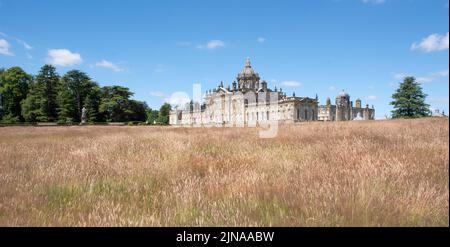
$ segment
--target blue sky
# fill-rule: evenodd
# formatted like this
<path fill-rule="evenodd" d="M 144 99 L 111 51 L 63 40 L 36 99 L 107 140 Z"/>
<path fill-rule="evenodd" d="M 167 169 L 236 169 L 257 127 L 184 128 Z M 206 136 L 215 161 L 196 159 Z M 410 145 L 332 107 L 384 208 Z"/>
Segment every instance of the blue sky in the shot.
<path fill-rule="evenodd" d="M 177 97 L 171 97 L 174 92 L 182 91 L 192 95 L 192 83 L 201 83 L 203 91 L 216 87 L 221 80 L 230 85 L 244 65 L 246 57 L 250 57 L 254 68 L 271 87 L 276 86 L 291 95 L 295 90 L 296 96 L 315 97 L 317 92 L 322 105 L 328 95 L 333 99 L 343 89 L 350 94 L 353 100 L 359 97 L 363 102 L 375 106 L 377 119 L 390 113 L 390 98 L 401 78 L 406 75 L 416 76 L 421 82 L 431 107 L 449 111 L 448 43 L 449 21 L 448 0 L 283 0 L 279 1 L 257 0 L 202 1 L 198 0 L 139 1 L 109 0 L 48 1 L 0 0 L 0 67 L 20 66 L 30 73 L 36 74 L 44 63 L 53 63 L 61 75 L 72 69 L 83 70 L 102 86 L 116 84 L 126 86 L 136 93 L 134 98 L 146 101 L 152 108 L 158 108 L 165 100 L 175 101 Z"/>

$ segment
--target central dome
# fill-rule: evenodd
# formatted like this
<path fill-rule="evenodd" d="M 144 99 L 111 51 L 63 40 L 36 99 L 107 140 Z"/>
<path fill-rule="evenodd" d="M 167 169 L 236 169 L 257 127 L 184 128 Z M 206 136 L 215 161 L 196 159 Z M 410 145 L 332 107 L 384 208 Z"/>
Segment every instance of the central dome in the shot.
<path fill-rule="evenodd" d="M 251 66 L 251 63 L 249 58 L 247 58 L 245 67 L 242 70 L 239 74 L 238 77 L 251 77 L 256 76 L 254 77 L 259 77 L 258 72 L 257 74 Z"/>
<path fill-rule="evenodd" d="M 349 94 L 347 93 L 343 90 L 342 90 L 337 97 L 349 97 Z"/>
<path fill-rule="evenodd" d="M 260 79 L 259 74 L 255 72 L 253 68 L 251 67 L 251 63 L 249 58 L 247 58 L 245 67 L 242 70 L 238 75 L 237 78 L 239 84 L 239 88 L 252 89 L 258 89 L 259 85 L 259 81 Z"/>

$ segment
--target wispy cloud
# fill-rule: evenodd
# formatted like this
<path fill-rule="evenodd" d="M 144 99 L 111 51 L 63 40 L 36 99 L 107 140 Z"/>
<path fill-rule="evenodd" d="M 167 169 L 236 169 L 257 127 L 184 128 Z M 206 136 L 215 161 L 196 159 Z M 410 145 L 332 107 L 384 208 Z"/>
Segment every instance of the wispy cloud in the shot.
<path fill-rule="evenodd" d="M 79 64 L 81 64 L 83 61 L 80 54 L 78 53 L 71 52 L 70 50 L 66 49 L 50 49 L 48 52 L 47 62 L 53 65 L 65 66 L 69 66 Z"/>
<path fill-rule="evenodd" d="M 436 33 L 430 35 L 423 39 L 419 42 L 415 42 L 411 45 L 411 49 L 414 50 L 421 50 L 428 53 L 431 52 L 437 51 L 448 50 L 449 48 L 449 33 L 448 31 L 445 35 L 441 35 Z"/>
<path fill-rule="evenodd" d="M 266 38 L 262 37 L 258 37 L 257 40 L 258 43 L 264 43 L 266 40 Z"/>
<path fill-rule="evenodd" d="M 164 99 L 164 101 L 174 106 L 182 106 L 190 102 L 190 99 L 188 94 L 184 92 L 175 92 L 169 97 Z"/>
<path fill-rule="evenodd" d="M 329 89 L 331 91 L 335 91 L 336 89 L 336 87 L 334 86 L 329 86 L 328 90 Z"/>
<path fill-rule="evenodd" d="M 30 50 L 34 49 L 33 48 L 33 47 L 24 41 L 20 39 L 16 39 L 17 42 L 22 45 L 25 49 Z"/>
<path fill-rule="evenodd" d="M 4 39 L 0 39 L 0 54 L 3 55 L 7 56 L 11 56 L 15 55 L 10 51 L 11 44 L 10 46 L 9 42 Z"/>
<path fill-rule="evenodd" d="M 417 76 L 416 78 L 417 82 L 422 83 L 432 82 L 433 81 L 439 78 L 444 77 L 448 77 L 449 75 L 449 71 L 448 69 L 440 71 L 436 72 L 435 72 L 425 76 Z M 397 73 L 392 77 L 396 80 L 402 80 L 406 77 L 408 76 L 412 76 L 405 73 Z"/>
<path fill-rule="evenodd" d="M 376 100 L 379 98 L 375 95 L 369 95 L 368 97 L 367 95 L 367 100 Z"/>
<path fill-rule="evenodd" d="M 0 32 L 0 36 L 1 36 L 8 39 L 12 39 L 14 40 L 21 45 L 26 49 L 28 50 L 32 50 L 33 48 L 32 46 L 23 40 L 16 37 L 13 37 L 6 34 L 2 32 Z"/>
<path fill-rule="evenodd" d="M 225 42 L 221 40 L 211 40 L 204 44 L 202 44 L 197 46 L 197 48 L 202 49 L 212 50 L 223 47 L 225 46 Z"/>
<path fill-rule="evenodd" d="M 395 73 L 393 76 L 394 79 L 397 80 L 402 80 L 406 77 L 408 76 L 408 75 L 402 72 L 403 73 Z"/>
<path fill-rule="evenodd" d="M 392 82 L 391 82 L 387 85 L 390 87 L 394 88 L 398 86 L 398 83 Z"/>
<path fill-rule="evenodd" d="M 377 5 L 382 4 L 386 2 L 386 0 L 360 0 L 365 4 L 370 4 Z"/>
<path fill-rule="evenodd" d="M 302 83 L 298 81 L 292 80 L 287 80 L 289 81 L 284 81 L 283 80 L 282 85 L 289 87 L 298 87 L 302 85 Z"/>
<path fill-rule="evenodd" d="M 158 91 L 152 91 L 149 93 L 151 96 L 159 97 L 163 97 L 167 96 L 162 92 Z"/>
<path fill-rule="evenodd" d="M 106 68 L 111 70 L 115 72 L 123 72 L 125 69 L 112 62 L 106 60 L 102 60 L 102 61 L 96 63 L 95 66 L 100 67 Z"/>
<path fill-rule="evenodd" d="M 449 97 L 430 97 L 430 102 L 435 103 L 445 104 L 449 104 Z"/>

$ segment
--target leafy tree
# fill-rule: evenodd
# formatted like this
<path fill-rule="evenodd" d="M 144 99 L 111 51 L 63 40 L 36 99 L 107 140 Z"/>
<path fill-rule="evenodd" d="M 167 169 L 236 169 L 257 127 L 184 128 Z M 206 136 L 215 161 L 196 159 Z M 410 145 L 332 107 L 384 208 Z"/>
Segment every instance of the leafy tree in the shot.
<path fill-rule="evenodd" d="M 146 114 L 148 107 L 146 103 L 144 102 L 134 100 L 130 100 L 129 103 L 129 107 L 131 112 L 132 113 L 127 116 L 127 120 L 130 121 L 138 121 L 145 122 L 147 118 L 147 114 Z"/>
<path fill-rule="evenodd" d="M 146 114 L 147 112 L 147 122 L 150 124 L 154 124 L 158 119 L 159 111 L 157 110 L 153 110 L 150 108 L 148 108 Z"/>
<path fill-rule="evenodd" d="M 75 102 L 74 98 L 73 98 L 68 86 L 67 83 L 61 83 L 58 88 L 57 98 L 57 102 L 58 122 L 65 123 L 74 121 L 74 116 L 76 115 Z"/>
<path fill-rule="evenodd" d="M 100 87 L 96 86 L 94 86 L 90 92 L 88 94 L 85 100 L 85 106 L 87 113 L 87 118 L 88 122 L 95 122 L 104 121 L 100 113 L 99 115 L 99 109 L 101 101 L 101 91 Z"/>
<path fill-rule="evenodd" d="M 127 121 L 129 115 L 133 113 L 130 107 L 130 102 L 129 98 L 134 94 L 128 90 L 128 88 L 120 86 L 106 86 L 102 88 L 101 97 L 101 101 L 99 109 L 100 112 L 104 117 L 107 122 L 120 122 Z"/>
<path fill-rule="evenodd" d="M 59 99 L 60 103 L 59 108 L 59 113 L 62 110 L 66 113 L 70 113 L 74 121 L 80 122 L 81 120 L 82 109 L 86 98 L 91 91 L 97 84 L 91 81 L 91 78 L 83 72 L 77 70 L 73 70 L 68 72 L 61 78 L 61 82 L 63 89 L 69 91 L 64 93 L 64 95 L 59 95 L 61 96 L 73 98 L 71 99 Z M 74 112 L 67 104 L 72 100 L 74 101 Z M 61 103 L 66 106 L 63 107 L 69 107 L 69 109 L 62 109 Z M 64 100 L 66 102 L 60 102 Z M 60 118 L 61 120 L 61 113 Z"/>
<path fill-rule="evenodd" d="M 35 78 L 34 82 L 30 84 L 28 94 L 26 99 L 22 103 L 22 115 L 26 121 L 47 121 L 54 122 L 57 118 L 57 89 L 59 82 L 59 77 L 54 67 L 50 65 L 44 65 L 41 69 L 39 73 Z"/>
<path fill-rule="evenodd" d="M 2 95 L 1 90 L 0 93 L 0 120 L 2 119 L 3 115 L 3 110 Z M 5 70 L 2 68 L 0 68 L 0 91 L 2 87 L 2 77 Z"/>
<path fill-rule="evenodd" d="M 51 65 L 44 65 L 41 69 L 39 73 L 36 77 L 36 83 L 40 91 L 38 95 L 41 97 L 41 107 L 42 113 L 44 117 L 42 120 L 51 122 L 56 120 L 58 116 L 57 111 L 57 91 L 60 79 L 59 75 L 56 72 L 56 68 Z"/>
<path fill-rule="evenodd" d="M 21 101 L 25 99 L 27 95 L 28 91 L 28 87 L 33 78 L 25 72 L 19 67 L 13 67 L 1 73 L 0 82 L 0 90 L 3 116 L 3 120 L 23 121 L 21 113 Z"/>
<path fill-rule="evenodd" d="M 164 103 L 160 108 L 159 112 L 159 116 L 158 117 L 157 122 L 164 125 L 168 125 L 169 123 L 169 113 L 170 115 L 171 105 L 168 103 Z"/>
<path fill-rule="evenodd" d="M 42 103 L 43 99 L 42 94 L 43 89 L 41 84 L 32 81 L 29 85 L 29 91 L 27 97 L 21 103 L 21 113 L 25 121 L 30 122 L 47 121 L 47 117 L 45 115 L 43 111 Z"/>
<path fill-rule="evenodd" d="M 403 82 L 392 96 L 393 100 L 390 104 L 393 105 L 394 109 L 392 112 L 392 118 L 413 118 L 429 116 L 430 112 L 429 105 L 425 103 L 425 99 L 427 95 L 422 92 L 422 88 L 420 86 L 416 81 L 414 77 L 406 77 Z"/>

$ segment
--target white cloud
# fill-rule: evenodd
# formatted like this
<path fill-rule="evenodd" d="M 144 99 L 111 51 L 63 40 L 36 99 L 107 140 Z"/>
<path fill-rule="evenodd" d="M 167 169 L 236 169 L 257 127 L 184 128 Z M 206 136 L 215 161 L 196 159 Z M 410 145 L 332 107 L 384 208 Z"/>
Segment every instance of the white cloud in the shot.
<path fill-rule="evenodd" d="M 159 97 L 163 97 L 166 95 L 162 92 L 158 91 L 151 91 L 150 94 L 152 96 Z"/>
<path fill-rule="evenodd" d="M 397 87 L 398 85 L 398 83 L 391 82 L 387 85 L 389 85 L 389 87 Z"/>
<path fill-rule="evenodd" d="M 406 77 L 409 76 L 404 73 L 397 73 L 395 74 L 394 74 L 393 78 L 396 80 L 402 80 Z"/>
<path fill-rule="evenodd" d="M 101 67 L 105 68 L 110 69 L 115 72 L 123 72 L 124 70 L 124 69 L 115 64 L 111 62 L 106 60 L 101 60 L 103 61 L 98 62 L 95 64 L 97 67 Z"/>
<path fill-rule="evenodd" d="M 430 97 L 430 102 L 437 103 L 445 104 L 449 104 L 449 97 Z"/>
<path fill-rule="evenodd" d="M 443 70 L 432 74 L 433 76 L 438 77 L 448 77 L 449 75 L 449 69 L 445 69 L 447 70 Z"/>
<path fill-rule="evenodd" d="M 33 48 L 33 47 L 24 41 L 19 39 L 16 39 L 18 43 L 22 45 L 25 49 L 30 50 L 34 49 Z"/>
<path fill-rule="evenodd" d="M 3 55 L 7 56 L 11 56 L 15 55 L 10 51 L 10 44 L 4 39 L 0 39 L 0 54 Z"/>
<path fill-rule="evenodd" d="M 369 95 L 367 98 L 367 100 L 376 100 L 379 98 L 377 96 L 373 95 Z"/>
<path fill-rule="evenodd" d="M 385 3 L 387 1 L 385 0 L 362 0 L 363 3 L 368 4 L 372 4 L 376 5 Z"/>
<path fill-rule="evenodd" d="M 432 73 L 426 76 L 417 76 L 416 78 L 417 82 L 422 83 L 431 82 L 439 78 L 444 77 L 448 77 L 449 75 L 449 70 L 447 69 L 445 70 L 444 70 Z M 395 80 L 399 80 L 403 81 L 404 78 L 408 76 L 412 76 L 405 73 L 397 73 L 393 76 Z"/>
<path fill-rule="evenodd" d="M 266 38 L 262 37 L 258 37 L 260 38 L 257 38 L 257 42 L 260 43 L 262 43 L 266 41 Z"/>
<path fill-rule="evenodd" d="M 434 80 L 434 77 L 428 76 L 424 76 L 422 77 L 418 77 L 417 76 L 416 81 L 420 83 L 430 82 Z"/>
<path fill-rule="evenodd" d="M 336 90 L 335 86 L 330 86 L 328 89 L 331 91 L 335 91 Z"/>
<path fill-rule="evenodd" d="M 221 40 L 210 40 L 205 44 L 197 46 L 197 48 L 201 49 L 205 49 L 212 50 L 225 46 L 225 42 Z"/>
<path fill-rule="evenodd" d="M 182 106 L 190 102 L 190 99 L 187 93 L 183 92 L 175 92 L 168 98 L 163 99 L 168 103 L 174 106 Z"/>
<path fill-rule="evenodd" d="M 65 66 L 69 66 L 79 64 L 81 64 L 83 61 L 80 54 L 78 53 L 72 53 L 70 50 L 66 49 L 51 49 L 48 51 L 48 55 L 47 62 L 53 65 Z"/>
<path fill-rule="evenodd" d="M 431 52 L 435 51 L 448 50 L 449 48 L 449 33 L 448 31 L 445 35 L 441 35 L 436 33 L 430 35 L 419 42 L 416 42 L 411 45 L 411 49 L 414 50 L 421 50 L 425 52 Z"/>
<path fill-rule="evenodd" d="M 0 36 L 4 36 L 2 37 L 9 39 L 13 39 L 18 43 L 24 47 L 24 48 L 28 50 L 32 50 L 34 48 L 26 42 L 18 38 L 14 37 L 12 37 L 2 32 L 0 32 Z"/>
<path fill-rule="evenodd" d="M 286 81 L 284 81 L 283 80 L 282 85 L 289 87 L 298 87 L 302 85 L 302 83 L 298 81 L 290 80 Z"/>

